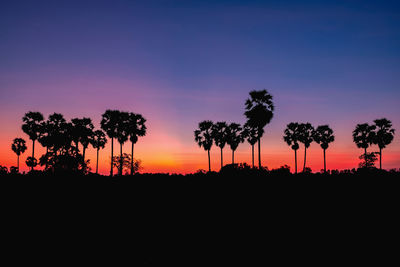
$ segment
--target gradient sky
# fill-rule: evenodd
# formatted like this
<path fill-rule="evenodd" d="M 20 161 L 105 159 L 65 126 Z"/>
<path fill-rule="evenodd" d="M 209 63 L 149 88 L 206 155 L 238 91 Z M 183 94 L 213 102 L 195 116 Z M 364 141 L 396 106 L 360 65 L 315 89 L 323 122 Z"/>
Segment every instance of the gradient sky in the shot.
<path fill-rule="evenodd" d="M 272 122 L 265 128 L 266 132 L 262 140 L 262 163 L 273 169 L 287 163 L 294 168 L 294 153 L 282 140 L 283 130 L 288 122 L 310 122 L 314 125 L 329 124 L 335 131 L 336 139 L 327 152 L 328 168 L 352 168 L 357 166 L 361 152 L 352 141 L 351 133 L 357 123 L 371 122 L 384 116 L 393 121 L 394 128 L 400 129 L 400 1 L 130 1 L 117 0 L 103 1 L 29 1 L 9 0 L 0 3 L 0 165 L 16 166 L 16 156 L 11 150 L 11 141 L 16 137 L 29 138 L 21 131 L 22 117 L 26 111 L 40 111 L 47 117 L 50 113 L 61 112 L 66 118 L 90 116 L 98 128 L 102 112 L 109 108 L 142 113 L 148 119 L 148 136 L 139 139 L 134 156 L 141 159 L 145 172 L 193 172 L 199 169 L 207 169 L 207 154 L 194 143 L 193 132 L 200 120 L 207 120 L 245 123 L 244 104 L 250 90 L 266 88 L 274 97 L 276 109 Z M 400 144 L 398 135 L 384 152 L 384 168 L 400 168 Z M 323 168 L 322 149 L 314 142 L 309 150 L 308 164 L 315 172 Z M 246 143 L 239 145 L 235 160 L 249 163 L 251 159 L 251 147 Z M 110 144 L 101 153 L 100 172 L 109 173 Z M 212 169 L 219 170 L 219 149 L 212 147 Z M 224 152 L 225 162 L 229 162 L 232 153 L 227 147 Z M 94 168 L 95 152 L 91 147 L 88 154 Z M 28 141 L 28 149 L 21 159 L 22 163 L 31 152 L 31 145 Z M 130 144 L 125 144 L 123 152 L 129 152 Z M 38 148 L 36 155 L 40 155 L 44 149 Z M 28 170 L 23 162 L 21 170 Z M 369 151 L 378 151 L 374 145 Z"/>

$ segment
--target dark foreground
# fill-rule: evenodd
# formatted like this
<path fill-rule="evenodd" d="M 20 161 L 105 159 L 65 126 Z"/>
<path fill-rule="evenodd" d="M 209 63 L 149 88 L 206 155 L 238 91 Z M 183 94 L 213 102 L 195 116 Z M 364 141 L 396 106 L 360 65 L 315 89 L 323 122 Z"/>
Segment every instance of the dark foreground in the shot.
<path fill-rule="evenodd" d="M 152 265 L 225 265 L 234 263 L 246 266 L 272 264 L 281 265 L 296 264 L 319 265 L 328 263 L 349 264 L 367 261 L 371 263 L 384 263 L 397 253 L 399 234 L 398 226 L 400 173 L 375 171 L 327 175 L 319 174 L 257 173 L 244 173 L 227 171 L 223 174 L 213 173 L 209 174 L 177 175 L 147 174 L 119 177 L 66 175 L 48 176 L 38 173 L 30 175 L 8 175 L 0 177 L 0 191 L 2 207 L 2 241 L 5 246 L 3 253 L 17 264 L 27 259 L 32 263 L 47 263 L 94 264 L 98 262 L 108 265 L 117 265 L 122 262 L 133 266 Z"/>

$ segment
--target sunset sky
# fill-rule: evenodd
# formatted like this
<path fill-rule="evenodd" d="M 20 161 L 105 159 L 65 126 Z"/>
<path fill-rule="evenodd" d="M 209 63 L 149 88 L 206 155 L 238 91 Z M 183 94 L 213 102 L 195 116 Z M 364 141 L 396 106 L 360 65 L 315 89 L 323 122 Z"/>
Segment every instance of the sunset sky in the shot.
<path fill-rule="evenodd" d="M 356 124 L 384 117 L 390 119 L 397 130 L 394 140 L 383 152 L 383 168 L 400 168 L 400 1 L 206 1 L 128 1 L 120 0 L 98 1 L 33 1 L 7 0 L 0 3 L 0 165 L 16 166 L 16 156 L 11 149 L 12 140 L 17 136 L 27 140 L 28 149 L 21 158 L 21 169 L 26 171 L 25 158 L 31 154 L 31 142 L 21 129 L 23 115 L 28 111 L 41 111 L 46 117 L 53 112 L 62 113 L 68 120 L 74 117 L 91 117 L 96 127 L 100 126 L 101 115 L 107 108 L 141 113 L 147 120 L 148 135 L 138 140 L 134 157 L 142 160 L 143 172 L 167 172 L 186 173 L 208 168 L 207 153 L 194 142 L 194 131 L 201 120 L 222 121 L 244 123 L 244 103 L 250 90 L 266 89 L 273 95 L 276 108 L 272 122 L 265 127 L 265 134 L 262 140 L 262 164 L 272 169 L 287 164 L 294 168 L 294 153 L 282 139 L 283 131 L 289 122 L 309 122 L 316 126 L 328 123 L 334 131 L 336 140 L 327 151 L 327 168 L 332 169 L 356 168 L 362 151 L 353 143 L 351 134 Z M 308 166 L 317 172 L 323 167 L 322 149 L 314 142 L 309 149 Z M 248 143 L 242 143 L 235 154 L 236 162 L 251 162 L 251 148 Z M 109 174 L 110 146 L 109 142 L 100 155 L 100 172 Z M 212 169 L 219 170 L 219 149 L 214 146 L 211 153 Z M 90 147 L 88 154 L 93 170 L 95 167 L 95 150 Z M 231 151 L 227 146 L 224 151 L 225 164 L 230 162 Z M 302 166 L 303 146 L 300 147 L 298 164 Z M 44 152 L 39 145 L 35 153 L 37 158 Z M 130 143 L 125 143 L 124 152 L 130 153 Z M 375 145 L 368 151 L 379 151 Z"/>

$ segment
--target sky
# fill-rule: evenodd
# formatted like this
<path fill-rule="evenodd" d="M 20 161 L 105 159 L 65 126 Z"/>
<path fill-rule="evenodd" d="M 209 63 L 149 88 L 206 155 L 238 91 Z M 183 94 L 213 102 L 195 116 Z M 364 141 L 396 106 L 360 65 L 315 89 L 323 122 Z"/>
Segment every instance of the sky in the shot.
<path fill-rule="evenodd" d="M 336 140 L 327 151 L 327 168 L 332 169 L 356 168 L 362 151 L 353 143 L 351 134 L 357 123 L 372 123 L 374 119 L 385 117 L 391 120 L 394 128 L 400 130 L 400 3 L 396 1 L 235 1 L 126 1 L 122 0 L 98 1 L 38 1 L 2 0 L 0 10 L 0 166 L 16 166 L 16 155 L 10 150 L 14 137 L 30 138 L 21 131 L 22 116 L 29 111 L 41 111 L 46 117 L 53 112 L 62 113 L 68 120 L 75 117 L 91 117 L 97 129 L 105 109 L 118 109 L 142 114 L 147 120 L 148 134 L 139 140 L 135 148 L 135 158 L 142 160 L 143 172 L 187 173 L 208 168 L 207 153 L 195 143 L 193 132 L 202 120 L 222 121 L 244 123 L 244 103 L 250 91 L 265 89 L 273 95 L 276 108 L 272 122 L 266 126 L 261 143 L 262 164 L 272 169 L 286 164 L 294 168 L 294 152 L 283 142 L 282 133 L 289 122 L 309 122 L 316 126 L 328 123 L 334 131 Z M 397 133 L 393 142 L 383 151 L 383 168 L 400 168 L 400 140 Z M 323 166 L 322 149 L 314 142 L 308 151 L 307 165 L 318 172 Z M 251 148 L 248 143 L 242 143 L 235 154 L 236 162 L 251 162 Z M 100 153 L 100 173 L 109 173 L 110 147 L 110 142 Z M 212 170 L 219 170 L 219 149 L 214 146 L 211 151 Z M 31 143 L 27 141 L 28 149 L 21 158 L 21 170 L 28 170 L 24 162 L 31 153 Z M 90 147 L 87 154 L 91 162 L 90 167 L 95 168 L 95 150 Z M 225 163 L 230 163 L 231 151 L 225 147 L 224 154 Z M 299 151 L 299 167 L 303 164 L 303 146 Z M 130 154 L 130 144 L 125 143 L 123 150 Z M 35 154 L 40 156 L 44 150 L 39 145 Z M 368 151 L 379 151 L 375 145 Z"/>

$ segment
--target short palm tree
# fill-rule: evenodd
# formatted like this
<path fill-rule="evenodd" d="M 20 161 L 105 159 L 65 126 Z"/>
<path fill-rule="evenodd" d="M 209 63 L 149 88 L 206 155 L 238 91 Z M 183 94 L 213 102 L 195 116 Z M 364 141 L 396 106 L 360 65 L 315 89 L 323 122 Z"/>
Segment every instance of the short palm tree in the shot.
<path fill-rule="evenodd" d="M 230 147 L 232 151 L 232 164 L 234 164 L 234 153 L 240 143 L 244 142 L 244 136 L 242 133 L 242 128 L 240 124 L 234 123 L 232 123 L 228 125 L 227 132 L 228 132 L 227 137 L 227 143 Z"/>
<path fill-rule="evenodd" d="M 213 130 L 212 132 L 213 126 L 213 122 L 209 120 L 207 120 L 199 123 L 198 127 L 200 127 L 198 129 L 194 131 L 195 139 L 199 146 L 204 148 L 204 150 L 208 152 L 208 158 L 209 172 L 211 171 L 210 154 L 210 150 L 212 146 L 213 142 L 213 134 L 212 136 Z"/>
<path fill-rule="evenodd" d="M 100 149 L 104 149 L 105 145 L 106 145 L 107 141 L 105 133 L 101 130 L 98 130 L 94 131 L 93 137 L 91 140 L 92 147 L 95 148 L 97 152 L 96 165 L 96 174 L 98 174 L 98 169 L 99 151 Z"/>
<path fill-rule="evenodd" d="M 242 133 L 243 136 L 251 146 L 252 148 L 252 166 L 254 169 L 254 146 L 257 142 L 259 138 L 259 130 L 257 127 L 253 127 L 251 126 L 247 123 L 245 123 L 244 126 Z M 261 129 L 261 136 L 263 133 L 263 129 Z"/>
<path fill-rule="evenodd" d="M 274 107 L 273 100 L 272 102 L 273 97 L 265 89 L 260 91 L 252 91 L 249 93 L 250 97 L 246 100 L 245 107 L 246 111 L 244 114 L 247 118 L 247 124 L 252 127 L 257 128 L 259 134 L 258 137 L 258 160 L 260 170 L 261 168 L 261 148 L 260 141 L 263 134 L 263 128 L 271 121 L 273 117 Z"/>
<path fill-rule="evenodd" d="M 26 150 L 27 149 L 26 142 L 24 139 L 20 138 L 15 138 L 11 146 L 12 151 L 16 153 L 17 157 L 17 169 L 19 173 L 19 158 L 21 154 L 23 154 Z"/>
<path fill-rule="evenodd" d="M 375 120 L 374 121 L 376 128 L 374 143 L 378 145 L 379 149 L 380 161 L 380 169 L 382 169 L 382 150 L 393 141 L 394 137 L 395 129 L 392 128 L 392 122 L 385 118 Z"/>
<path fill-rule="evenodd" d="M 357 124 L 355 129 L 352 134 L 354 143 L 356 144 L 358 148 L 363 148 L 364 150 L 364 154 L 366 157 L 367 153 L 367 148 L 371 145 L 373 144 L 375 137 L 375 133 L 374 131 L 376 127 L 375 125 L 370 125 L 367 123 L 363 123 L 365 124 Z"/>
<path fill-rule="evenodd" d="M 300 135 L 299 142 L 303 143 L 305 148 L 304 157 L 303 173 L 306 169 L 306 152 L 310 145 L 313 141 L 313 134 L 314 130 L 313 126 L 309 123 L 303 123 L 299 124 L 299 129 Z"/>
<path fill-rule="evenodd" d="M 228 126 L 226 122 L 218 122 L 214 124 L 212 130 L 212 134 L 215 144 L 220 148 L 221 156 L 221 170 L 223 166 L 223 149 L 225 146 L 227 142 L 227 130 Z"/>
<path fill-rule="evenodd" d="M 297 150 L 299 149 L 299 145 L 300 133 L 299 123 L 292 122 L 288 124 L 286 129 L 284 130 L 284 134 L 283 138 L 286 143 L 294 150 L 295 154 L 295 173 L 297 173 Z"/>
<path fill-rule="evenodd" d="M 145 124 L 146 120 L 141 114 L 129 113 L 129 115 L 127 127 L 127 131 L 132 145 L 131 150 L 131 163 L 130 161 L 131 167 L 131 175 L 133 175 L 135 170 L 134 165 L 134 144 L 136 144 L 138 140 L 138 137 L 142 137 L 146 135 L 147 128 Z"/>
<path fill-rule="evenodd" d="M 328 149 L 330 142 L 334 142 L 335 138 L 333 134 L 333 130 L 327 125 L 321 125 L 316 128 L 313 134 L 313 140 L 319 144 L 323 150 L 324 164 L 324 172 L 326 172 L 326 149 Z"/>
<path fill-rule="evenodd" d="M 111 161 L 110 176 L 113 176 L 113 149 L 114 151 L 113 144 L 114 138 L 118 137 L 117 136 L 117 125 L 120 112 L 121 111 L 115 110 L 106 110 L 104 114 L 102 116 L 101 125 L 101 129 L 106 132 L 106 133 L 111 140 Z"/>
<path fill-rule="evenodd" d="M 36 158 L 34 156 L 35 145 L 35 141 L 39 138 L 41 130 L 41 123 L 42 123 L 44 119 L 43 115 L 39 112 L 35 112 L 29 111 L 31 112 L 26 113 L 22 119 L 23 121 L 22 129 L 29 137 L 32 141 L 32 158 Z M 34 166 L 32 164 L 31 166 L 31 170 L 33 170 Z"/>

